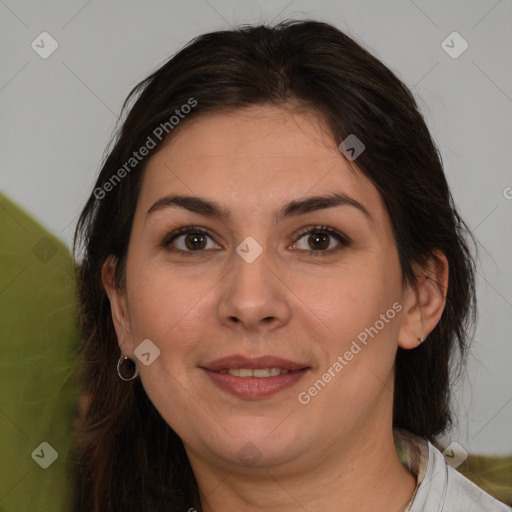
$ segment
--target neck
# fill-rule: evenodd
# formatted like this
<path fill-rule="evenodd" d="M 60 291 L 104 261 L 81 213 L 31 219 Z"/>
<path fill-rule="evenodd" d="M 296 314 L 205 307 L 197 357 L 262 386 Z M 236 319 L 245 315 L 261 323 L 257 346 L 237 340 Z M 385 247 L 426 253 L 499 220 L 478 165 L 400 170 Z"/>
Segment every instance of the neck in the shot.
<path fill-rule="evenodd" d="M 379 425 L 358 431 L 355 435 L 347 436 L 348 441 L 337 446 L 330 446 L 323 454 L 306 454 L 307 461 L 294 461 L 292 466 L 249 470 L 245 468 L 243 473 L 239 468 L 215 468 L 192 457 L 191 462 L 198 484 L 203 512 L 219 512 L 227 510 L 238 510 L 242 512 L 271 511 L 290 512 L 309 510 L 327 510 L 368 512 L 378 510 L 384 512 L 402 511 L 410 500 L 416 485 L 416 479 L 402 464 L 396 452 L 391 427 L 384 429 Z"/>

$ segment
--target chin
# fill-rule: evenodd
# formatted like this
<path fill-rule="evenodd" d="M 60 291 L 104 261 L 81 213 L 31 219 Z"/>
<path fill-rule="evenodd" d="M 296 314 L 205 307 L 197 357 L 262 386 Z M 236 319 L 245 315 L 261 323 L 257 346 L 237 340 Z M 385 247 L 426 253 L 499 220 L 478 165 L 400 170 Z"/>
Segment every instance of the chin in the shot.
<path fill-rule="evenodd" d="M 300 429 L 293 430 L 282 425 L 276 428 L 279 423 L 275 418 L 267 418 L 265 422 L 259 421 L 259 428 L 255 428 L 254 423 L 249 426 L 247 422 L 238 425 L 236 430 L 232 429 L 233 438 L 226 435 L 221 439 L 208 441 L 208 449 L 214 452 L 214 456 L 231 466 L 244 467 L 251 469 L 268 469 L 293 462 L 304 452 L 308 449 L 309 443 L 301 437 Z"/>

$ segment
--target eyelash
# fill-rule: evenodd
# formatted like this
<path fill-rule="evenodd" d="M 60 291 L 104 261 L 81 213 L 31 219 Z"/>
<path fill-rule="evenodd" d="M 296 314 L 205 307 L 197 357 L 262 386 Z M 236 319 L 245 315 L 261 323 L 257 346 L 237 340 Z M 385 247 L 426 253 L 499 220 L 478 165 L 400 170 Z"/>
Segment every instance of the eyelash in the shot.
<path fill-rule="evenodd" d="M 319 233 L 327 234 L 335 238 L 340 244 L 337 248 L 324 250 L 306 250 L 310 256 L 324 256 L 329 255 L 342 249 L 349 246 L 352 243 L 350 239 L 335 229 L 330 227 L 317 225 L 318 226 L 309 226 L 300 230 L 300 231 L 294 235 L 297 237 L 295 243 L 306 234 Z M 185 234 L 196 233 L 208 236 L 210 238 L 212 238 L 208 231 L 198 226 L 185 226 L 174 231 L 165 237 L 161 244 L 162 247 L 173 252 L 180 253 L 187 256 L 194 256 L 203 252 L 205 250 L 189 251 L 184 251 L 180 249 L 169 248 L 173 241 L 180 236 Z"/>

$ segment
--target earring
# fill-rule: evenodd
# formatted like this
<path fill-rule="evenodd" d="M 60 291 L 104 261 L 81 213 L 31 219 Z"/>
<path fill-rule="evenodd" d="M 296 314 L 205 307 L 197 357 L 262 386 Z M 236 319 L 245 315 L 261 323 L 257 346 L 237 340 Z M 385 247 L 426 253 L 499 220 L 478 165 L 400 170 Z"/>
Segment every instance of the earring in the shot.
<path fill-rule="evenodd" d="M 419 344 L 422 344 L 425 340 L 426 339 L 418 338 Z"/>
<path fill-rule="evenodd" d="M 125 356 L 121 355 L 117 363 L 117 373 L 120 379 L 124 381 L 130 381 L 134 379 L 139 375 L 139 371 L 137 366 L 135 362 L 129 358 Z M 131 366 L 132 366 L 132 373 L 130 377 L 125 377 L 121 372 L 121 368 L 123 365 L 127 360 L 129 361 Z"/>

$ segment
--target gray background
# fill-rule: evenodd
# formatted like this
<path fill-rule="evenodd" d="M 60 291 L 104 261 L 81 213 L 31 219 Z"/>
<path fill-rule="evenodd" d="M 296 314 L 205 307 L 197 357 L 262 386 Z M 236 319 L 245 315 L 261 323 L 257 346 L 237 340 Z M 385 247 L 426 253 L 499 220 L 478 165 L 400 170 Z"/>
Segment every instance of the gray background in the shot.
<path fill-rule="evenodd" d="M 132 87 L 197 34 L 245 23 L 277 22 L 287 18 L 309 18 L 330 22 L 360 42 L 394 71 L 413 90 L 443 156 L 447 177 L 458 207 L 479 241 L 480 261 L 478 269 L 479 321 L 466 378 L 458 385 L 455 397 L 459 423 L 446 441 L 456 441 L 470 452 L 512 453 L 512 338 L 512 297 L 511 248 L 512 178 L 510 156 L 512 113 L 512 0 L 434 1 L 410 0 L 376 1 L 337 0 L 309 1 L 190 0 L 186 2 L 158 1 L 51 1 L 47 2 L 0 0 L 0 46 L 3 50 L 0 70 L 0 131 L 1 189 L 25 208 L 69 245 L 78 215 L 92 187 L 124 98 Z M 45 30 L 58 42 L 58 49 L 46 59 L 41 58 L 30 45 Z M 440 44 L 455 30 L 470 44 L 458 58 L 451 58 Z M 461 47 L 458 41 L 447 41 L 456 51 Z"/>

